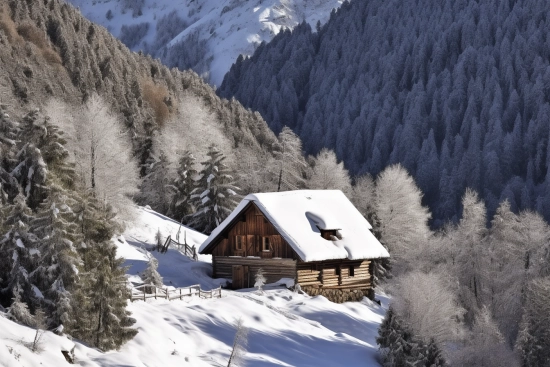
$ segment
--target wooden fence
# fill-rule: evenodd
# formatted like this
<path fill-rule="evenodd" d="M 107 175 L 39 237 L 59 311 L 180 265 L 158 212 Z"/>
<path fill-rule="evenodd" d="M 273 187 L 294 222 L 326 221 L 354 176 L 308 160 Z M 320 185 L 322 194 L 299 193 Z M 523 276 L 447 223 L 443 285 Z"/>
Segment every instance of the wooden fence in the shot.
<path fill-rule="evenodd" d="M 201 298 L 221 298 L 222 294 L 221 287 L 207 291 L 201 289 L 200 285 L 196 285 L 174 289 L 160 288 L 150 285 L 144 284 L 139 286 L 132 288 L 130 300 L 132 301 L 138 300 L 142 300 L 144 301 L 149 298 L 173 300 L 177 299 L 181 300 L 185 297 L 197 296 Z"/>
<path fill-rule="evenodd" d="M 192 259 L 196 261 L 198 260 L 197 252 L 195 246 L 189 246 L 186 242 L 186 241 L 182 244 L 172 239 L 170 235 L 169 235 L 166 240 L 164 244 L 158 248 L 158 252 L 165 253 L 171 245 L 175 247 L 185 255 Z"/>

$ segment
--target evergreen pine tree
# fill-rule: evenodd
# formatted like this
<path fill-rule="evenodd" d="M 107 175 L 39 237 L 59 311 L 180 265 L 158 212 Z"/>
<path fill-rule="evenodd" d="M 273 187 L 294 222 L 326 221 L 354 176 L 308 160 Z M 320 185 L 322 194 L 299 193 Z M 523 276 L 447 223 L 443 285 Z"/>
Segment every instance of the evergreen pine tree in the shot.
<path fill-rule="evenodd" d="M 442 367 L 446 365 L 445 359 L 443 358 L 441 350 L 432 337 L 427 345 L 425 345 L 425 349 L 419 364 L 415 365 L 419 367 L 421 366 L 430 367 Z"/>
<path fill-rule="evenodd" d="M 225 157 L 216 146 L 211 145 L 208 150 L 208 159 L 202 163 L 203 167 L 195 183 L 195 187 L 191 194 L 194 203 L 197 210 L 188 223 L 192 227 L 204 233 L 209 234 L 226 218 L 237 205 L 236 198 L 238 188 L 234 185 L 232 172 L 224 163 Z"/>
<path fill-rule="evenodd" d="M 22 187 L 29 207 L 34 211 L 46 196 L 46 188 L 45 183 L 47 175 L 47 167 L 40 149 L 40 143 L 43 135 L 47 134 L 47 129 L 40 117 L 38 110 L 33 110 L 24 117 L 22 121 L 20 133 L 20 138 L 22 146 L 19 150 L 17 166 L 13 169 L 12 173 Z"/>
<path fill-rule="evenodd" d="M 79 215 L 80 219 L 80 229 L 83 236 L 83 244 L 80 250 L 82 257 L 82 264 L 79 270 L 79 286 L 73 293 L 73 312 L 68 329 L 69 333 L 89 343 L 94 346 L 105 350 L 118 348 L 126 341 L 136 335 L 137 330 L 130 328 L 134 322 L 126 308 L 129 293 L 126 285 L 125 270 L 122 266 L 124 259 L 116 257 L 116 247 L 109 241 L 117 229 L 113 211 L 99 203 L 93 195 L 87 195 L 82 202 Z"/>
<path fill-rule="evenodd" d="M 4 106 L 0 106 L 0 204 L 6 205 L 9 202 L 19 193 L 19 186 L 17 181 L 11 174 L 11 172 L 17 162 L 16 160 L 17 146 L 19 127 L 15 121 L 11 120 L 9 116 L 4 110 Z"/>
<path fill-rule="evenodd" d="M 195 159 L 190 151 L 186 150 L 182 155 L 179 161 L 175 179 L 170 187 L 173 192 L 172 200 L 170 208 L 170 216 L 179 221 L 181 221 L 193 212 L 193 207 L 190 196 L 194 188 L 194 179 L 198 173 L 194 167 Z"/>
<path fill-rule="evenodd" d="M 31 279 L 48 300 L 47 305 L 49 309 L 48 326 L 53 327 L 68 323 L 71 310 L 70 291 L 75 285 L 78 274 L 77 268 L 80 263 L 80 257 L 73 243 L 82 240 L 77 234 L 78 228 L 75 214 L 71 209 L 77 204 L 62 187 L 54 182 L 48 184 L 49 192 L 47 199 L 42 203 L 41 208 L 32 223 L 32 230 L 39 237 L 38 241 L 39 259 L 36 269 L 33 270 Z"/>
<path fill-rule="evenodd" d="M 147 173 L 143 180 L 140 189 L 141 192 L 139 201 L 144 205 L 148 205 L 154 210 L 165 215 L 169 214 L 169 209 L 172 201 L 173 191 L 170 187 L 172 181 L 169 168 L 169 163 L 167 157 L 163 151 L 156 157 L 152 157 L 151 161 L 148 165 Z"/>
<path fill-rule="evenodd" d="M 33 214 L 26 204 L 25 197 L 20 193 L 15 199 L 13 204 L 8 207 L 9 211 L 6 217 L 4 225 L 9 228 L 0 241 L 0 252 L 2 256 L 0 259 L 0 277 L 1 281 L 0 300 L 3 306 L 8 306 L 13 299 L 26 303 L 31 307 L 31 312 L 38 305 L 39 301 L 36 297 L 29 275 L 35 267 L 36 261 L 36 256 L 40 253 L 36 248 L 38 239 L 33 233 L 29 231 L 29 224 L 33 218 Z"/>

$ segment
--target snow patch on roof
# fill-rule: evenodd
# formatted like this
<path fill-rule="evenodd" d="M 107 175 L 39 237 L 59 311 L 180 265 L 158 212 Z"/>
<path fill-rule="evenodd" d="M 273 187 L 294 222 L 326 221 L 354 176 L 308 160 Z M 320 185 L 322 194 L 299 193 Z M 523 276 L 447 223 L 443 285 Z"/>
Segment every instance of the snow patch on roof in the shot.
<path fill-rule="evenodd" d="M 333 259 L 346 259 L 357 260 L 389 257 L 388 252 L 380 243 L 370 231 L 372 227 L 340 190 L 299 190 L 284 192 L 251 194 L 244 198 L 227 219 L 218 226 L 200 247 L 200 253 L 236 218 L 249 203 L 253 202 L 257 206 L 303 261 L 319 261 Z M 315 228 L 322 229 L 336 229 L 341 238 L 332 240 L 326 240 L 320 236 L 320 231 Z"/>

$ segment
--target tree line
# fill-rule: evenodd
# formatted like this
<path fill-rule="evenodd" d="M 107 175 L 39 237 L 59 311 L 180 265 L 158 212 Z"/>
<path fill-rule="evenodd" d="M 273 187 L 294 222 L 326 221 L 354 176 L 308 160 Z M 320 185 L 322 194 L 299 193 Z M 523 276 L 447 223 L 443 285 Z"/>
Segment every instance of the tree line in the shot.
<path fill-rule="evenodd" d="M 529 210 L 514 213 L 506 200 L 501 203 L 493 216 L 489 219 L 486 205 L 474 190 L 467 189 L 461 199 L 461 216 L 457 223 L 450 222 L 435 232 L 427 225 L 431 214 L 421 203 L 422 193 L 408 172 L 398 164 L 384 169 L 375 180 L 364 181 L 363 192 L 371 192 L 370 217 L 377 235 L 390 252 L 391 259 L 378 265 L 382 271 L 377 274 L 392 296 L 390 308 L 380 329 L 378 338 L 385 366 L 455 366 L 546 366 L 550 359 L 548 339 L 550 332 L 549 306 L 550 272 L 550 227 L 541 215 Z"/>

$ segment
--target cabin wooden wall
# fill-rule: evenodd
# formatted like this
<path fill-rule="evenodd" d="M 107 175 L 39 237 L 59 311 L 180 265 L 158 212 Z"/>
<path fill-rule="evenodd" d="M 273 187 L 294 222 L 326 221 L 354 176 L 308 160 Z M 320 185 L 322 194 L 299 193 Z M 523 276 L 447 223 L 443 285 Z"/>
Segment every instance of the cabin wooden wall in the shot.
<path fill-rule="evenodd" d="M 329 261 L 311 262 L 298 262 L 297 267 L 297 271 L 296 282 L 303 286 L 307 286 L 327 288 L 351 289 L 355 288 L 368 289 L 372 288 L 372 275 L 371 262 L 368 260 L 361 260 L 357 261 L 351 260 L 327 260 Z M 353 270 L 353 276 L 349 273 Z"/>
<path fill-rule="evenodd" d="M 297 259 L 296 254 L 274 227 L 253 203 L 227 231 L 226 234 L 214 248 L 212 252 L 212 256 L 257 256 L 263 258 L 284 258 Z M 262 251 L 262 237 L 269 237 L 270 251 Z M 242 236 L 243 245 L 241 250 L 236 249 L 236 236 Z"/>
<path fill-rule="evenodd" d="M 214 277 L 233 279 L 233 266 L 242 266 L 246 267 L 244 272 L 245 276 L 245 280 L 244 288 L 253 287 L 255 282 L 255 276 L 259 268 L 262 268 L 267 283 L 272 283 L 284 278 L 289 278 L 294 279 L 296 275 L 296 260 L 288 259 L 268 259 L 244 257 L 223 257 L 213 256 Z M 234 288 L 240 288 L 235 286 L 235 281 Z"/>

